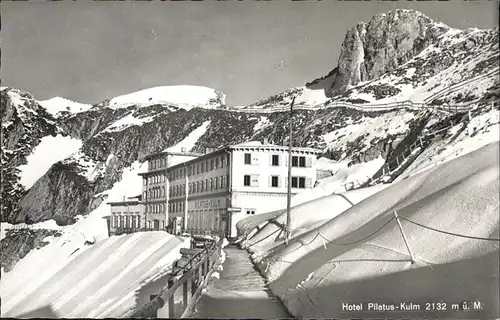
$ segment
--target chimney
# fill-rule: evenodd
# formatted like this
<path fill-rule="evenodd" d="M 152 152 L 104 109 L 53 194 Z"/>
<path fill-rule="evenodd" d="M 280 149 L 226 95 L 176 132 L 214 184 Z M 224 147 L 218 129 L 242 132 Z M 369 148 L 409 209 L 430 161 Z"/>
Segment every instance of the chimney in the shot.
<path fill-rule="evenodd" d="M 181 152 L 184 153 L 186 152 L 186 148 L 185 147 L 181 147 Z"/>
<path fill-rule="evenodd" d="M 208 154 L 214 151 L 214 148 L 212 147 L 206 147 L 205 150 L 205 154 Z"/>
<path fill-rule="evenodd" d="M 268 145 L 269 143 L 269 141 L 267 137 L 264 137 L 263 140 L 263 145 Z"/>

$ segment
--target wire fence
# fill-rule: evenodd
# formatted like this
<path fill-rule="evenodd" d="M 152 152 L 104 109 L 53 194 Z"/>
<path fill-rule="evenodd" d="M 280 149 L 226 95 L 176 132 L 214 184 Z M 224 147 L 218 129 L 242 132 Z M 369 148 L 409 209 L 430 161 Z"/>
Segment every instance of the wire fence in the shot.
<path fill-rule="evenodd" d="M 476 82 L 490 77 L 493 76 L 497 76 L 499 71 L 499 67 L 497 67 L 493 69 L 484 74 L 481 74 L 469 79 L 461 81 L 450 86 L 444 88 L 433 94 L 425 99 L 424 98 L 424 103 L 428 103 L 440 98 L 444 95 L 450 94 L 451 93 L 459 89 L 461 89 L 472 82 Z"/>
<path fill-rule="evenodd" d="M 500 238 L 493 238 L 479 237 L 446 231 L 435 228 L 419 223 L 408 218 L 402 217 L 394 211 L 394 216 L 392 217 L 380 227 L 368 235 L 358 240 L 346 243 L 342 243 L 328 239 L 327 237 L 323 236 L 319 230 L 316 231 L 316 234 L 313 239 L 306 243 L 301 240 L 297 241 L 302 245 L 291 252 L 298 251 L 301 247 L 310 245 L 312 243 L 319 237 L 324 241 L 329 244 L 340 246 L 347 246 L 357 244 L 363 242 L 372 237 L 388 226 L 391 222 L 395 220 L 399 223 L 399 219 L 406 221 L 410 223 L 419 227 L 427 229 L 435 232 L 445 234 L 450 236 L 464 238 L 474 240 L 483 241 L 487 241 L 500 242 Z M 400 228 L 411 258 L 412 263 L 413 261 L 413 256 L 410 249 L 410 244 L 406 242 L 406 236 L 403 227 L 400 223 L 398 228 Z M 284 260 L 280 257 L 279 261 L 290 263 L 294 263 L 296 262 Z M 322 245 L 326 247 L 325 243 Z"/>

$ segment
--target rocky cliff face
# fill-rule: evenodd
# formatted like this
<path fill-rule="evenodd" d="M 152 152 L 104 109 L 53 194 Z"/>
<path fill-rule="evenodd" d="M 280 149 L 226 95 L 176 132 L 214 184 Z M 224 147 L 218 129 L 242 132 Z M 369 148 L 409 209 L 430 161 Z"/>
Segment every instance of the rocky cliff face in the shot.
<path fill-rule="evenodd" d="M 39 105 L 29 93 L 20 90 L 9 88 L 4 88 L 0 93 L 0 113 L 2 120 L 1 160 L 2 164 L 2 181 L 0 185 L 1 193 L 1 218 L 4 222 L 8 215 L 17 214 L 17 204 L 26 191 L 22 185 L 18 182 L 18 166 L 26 164 L 26 158 L 32 151 L 35 146 L 39 144 L 41 137 L 49 135 L 55 135 L 63 132 L 57 125 L 54 118 L 43 108 Z"/>
<path fill-rule="evenodd" d="M 390 12 L 376 15 L 367 23 L 361 22 L 347 32 L 342 45 L 337 67 L 330 75 L 332 82 L 327 93 L 332 97 L 343 93 L 351 87 L 359 83 L 377 78 L 386 73 L 394 70 L 418 54 L 430 44 L 435 42 L 438 37 L 451 28 L 443 24 L 435 22 L 418 11 L 398 9 Z"/>
<path fill-rule="evenodd" d="M 0 267 L 3 267 L 5 272 L 10 271 L 20 259 L 24 258 L 32 249 L 39 249 L 48 244 L 44 239 L 49 236 L 60 236 L 59 231 L 40 229 L 36 230 L 26 229 L 21 229 L 19 230 L 8 230 L 6 237 L 0 240 Z"/>

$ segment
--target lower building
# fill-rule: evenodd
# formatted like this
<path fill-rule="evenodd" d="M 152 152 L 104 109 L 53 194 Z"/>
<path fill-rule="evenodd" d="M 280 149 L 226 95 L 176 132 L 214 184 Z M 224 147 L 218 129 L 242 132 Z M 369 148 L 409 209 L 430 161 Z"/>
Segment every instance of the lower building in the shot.
<path fill-rule="evenodd" d="M 145 229 L 145 219 L 141 209 L 141 205 L 139 200 L 133 200 L 131 201 L 110 202 L 108 203 L 111 207 L 111 215 L 104 217 L 107 221 L 108 231 L 109 235 L 120 235 L 120 234 L 136 232 Z"/>

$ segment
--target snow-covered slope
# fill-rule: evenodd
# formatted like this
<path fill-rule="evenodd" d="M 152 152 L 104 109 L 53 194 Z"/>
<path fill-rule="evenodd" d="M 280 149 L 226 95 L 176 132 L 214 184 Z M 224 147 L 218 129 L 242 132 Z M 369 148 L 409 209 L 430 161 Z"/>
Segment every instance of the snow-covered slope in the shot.
<path fill-rule="evenodd" d="M 407 178 L 373 194 L 372 188 L 355 190 L 345 194 L 328 196 L 293 208 L 292 213 L 297 222 L 293 222 L 292 241 L 288 247 L 284 246 L 282 236 L 275 240 L 278 233 L 270 222 L 247 241 L 247 245 L 261 241 L 250 247 L 261 270 L 266 274 L 273 292 L 279 296 L 293 315 L 300 317 L 343 317 L 342 303 L 379 302 L 411 302 L 424 304 L 428 300 L 461 303 L 465 301 L 482 301 L 484 309 L 469 315 L 473 317 L 499 317 L 498 280 L 499 225 L 498 208 L 499 174 L 498 163 L 499 145 L 497 141 L 478 150 L 416 175 Z M 349 313 L 347 317 L 403 317 L 409 314 L 402 312 L 366 312 L 366 305 L 363 313 Z M 416 263 L 412 264 L 397 223 L 394 219 L 393 209 L 403 218 L 402 224 Z M 459 316 L 458 312 L 449 309 L 445 312 L 421 312 L 418 316 Z M 364 201 L 351 201 L 350 194 L 363 194 Z M 471 239 L 467 236 L 485 238 L 490 240 Z M 450 232 L 464 237 L 442 233 Z M 428 229 L 427 226 L 444 232 Z"/>
<path fill-rule="evenodd" d="M 111 108 L 118 108 L 126 106 L 138 104 L 141 105 L 148 105 L 161 103 L 168 104 L 177 104 L 182 105 L 186 108 L 194 106 L 212 106 L 217 107 L 225 104 L 225 95 L 210 88 L 199 86 L 179 85 L 177 86 L 162 86 L 150 88 L 127 94 L 116 97 L 110 100 L 108 106 Z"/>
<path fill-rule="evenodd" d="M 38 101 L 38 103 L 44 107 L 47 111 L 53 115 L 57 115 L 60 112 L 67 112 L 72 114 L 75 113 L 84 112 L 90 110 L 93 106 L 89 104 L 84 104 L 60 97 L 56 97 L 46 100 Z"/>
<path fill-rule="evenodd" d="M 135 233 L 131 235 L 117 236 L 102 240 L 90 246 L 84 244 L 85 240 L 76 227 L 72 230 L 66 230 L 61 237 L 48 239 L 50 244 L 36 251 L 32 251 L 16 265 L 13 271 L 2 274 L 1 307 L 1 317 L 16 317 L 44 307 L 49 307 L 57 317 L 72 318 L 87 318 L 122 317 L 136 307 L 138 290 L 144 285 L 144 281 L 166 272 L 180 255 L 180 248 L 189 246 L 189 238 L 183 239 L 159 231 Z"/>
<path fill-rule="evenodd" d="M 74 152 L 76 152 L 82 145 L 81 140 L 65 136 L 58 135 L 54 137 L 50 136 L 43 137 L 38 145 L 34 149 L 30 155 L 26 159 L 28 164 L 19 166 L 20 183 L 28 190 L 40 177 L 44 175 L 53 164 L 64 159 Z"/>
<path fill-rule="evenodd" d="M 67 226 L 58 226 L 52 221 L 31 225 L 30 229 L 56 229 L 63 234 L 58 237 L 50 237 L 43 239 L 50 243 L 39 250 L 31 250 L 28 255 L 19 261 L 9 273 L 2 271 L 1 284 L 1 316 L 18 316 L 40 308 L 49 306 L 58 317 L 121 317 L 134 308 L 137 292 L 146 280 L 155 278 L 170 268 L 172 262 L 180 256 L 179 249 L 190 245 L 188 240 L 175 237 L 164 232 L 143 232 L 132 235 L 108 237 L 106 222 L 103 217 L 109 214 L 109 205 L 103 202 L 87 216 L 78 216 L 75 224 Z M 146 166 L 136 162 L 129 168 L 125 169 L 119 182 L 115 183 L 110 189 L 103 192 L 98 196 L 106 196 L 107 201 L 120 201 L 123 197 L 134 196 L 141 193 L 141 178 L 137 173 L 145 171 Z M 18 229 L 19 225 L 9 225 L 13 229 Z M 104 254 L 109 259 L 100 259 Z M 5 231 L 2 225 L 2 238 Z"/>

